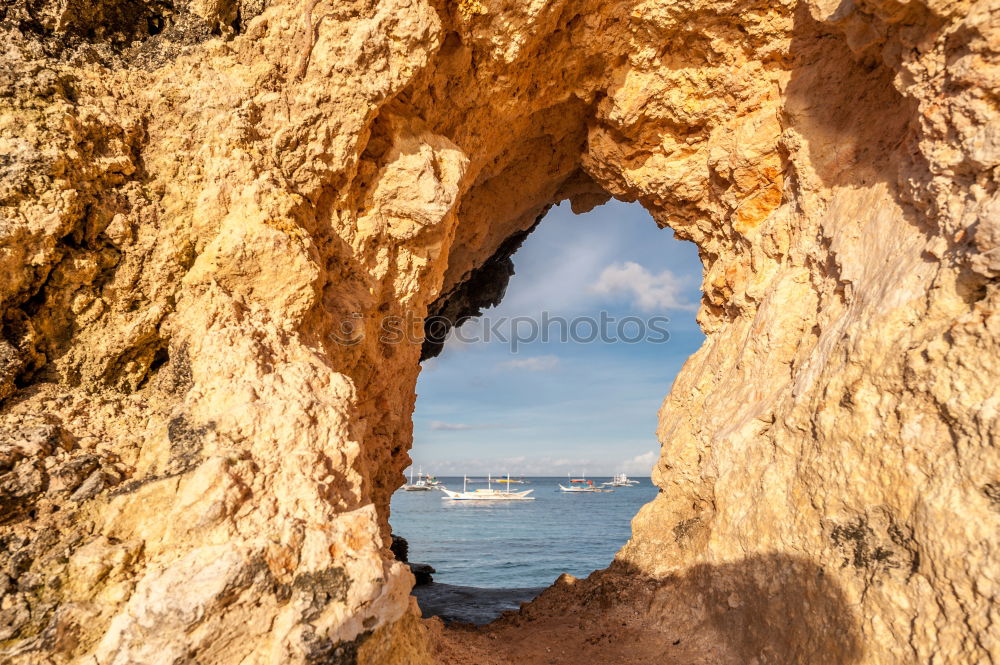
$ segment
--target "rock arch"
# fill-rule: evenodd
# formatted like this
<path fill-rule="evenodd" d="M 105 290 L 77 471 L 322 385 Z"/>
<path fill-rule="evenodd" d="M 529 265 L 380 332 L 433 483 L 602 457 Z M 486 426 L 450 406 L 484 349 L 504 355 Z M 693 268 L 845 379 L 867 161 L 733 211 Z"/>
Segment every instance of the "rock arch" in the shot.
<path fill-rule="evenodd" d="M 829 662 L 990 661 L 1000 650 L 993 635 L 998 509 L 996 386 L 998 254 L 995 2 L 750 2 L 419 0 L 40 3 L 20 0 L 4 11 L 2 226 L 0 514 L 4 575 L 0 651 L 11 662 L 432 662 L 426 632 L 411 612 L 408 573 L 389 556 L 386 509 L 407 460 L 420 343 L 386 341 L 385 320 L 417 331 L 427 311 L 467 316 L 502 291 L 506 256 L 550 204 L 565 199 L 582 211 L 613 197 L 640 201 L 660 224 L 697 243 L 705 268 L 700 322 L 709 339 L 686 365 L 660 413 L 662 456 L 653 474 L 663 491 L 634 520 L 634 536 L 605 576 L 549 595 L 565 608 L 597 596 L 609 574 L 690 595 L 679 605 L 731 639 L 733 659 L 804 663 L 817 656 L 809 636 L 836 629 L 850 638 L 823 650 Z M 762 639 L 789 607 L 808 616 L 785 642 Z M 720 603 L 746 608 L 746 595 L 774 594 L 767 609 L 722 619 Z M 636 614 L 650 626 L 663 619 L 653 602 Z M 611 606 L 633 601 L 603 593 Z"/>

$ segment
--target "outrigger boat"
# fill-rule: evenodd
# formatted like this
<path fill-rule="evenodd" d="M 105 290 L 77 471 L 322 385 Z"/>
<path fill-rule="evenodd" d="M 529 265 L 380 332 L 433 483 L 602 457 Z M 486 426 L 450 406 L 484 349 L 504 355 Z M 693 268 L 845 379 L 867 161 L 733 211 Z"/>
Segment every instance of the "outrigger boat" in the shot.
<path fill-rule="evenodd" d="M 421 470 L 419 474 L 419 479 L 415 484 L 413 478 L 413 470 L 411 466 L 410 479 L 410 483 L 403 485 L 402 489 L 405 491 L 430 491 L 434 489 L 436 485 L 429 483 L 424 479 L 424 475 Z"/>
<path fill-rule="evenodd" d="M 640 484 L 638 480 L 629 479 L 625 473 L 618 474 L 615 474 L 611 482 L 602 483 L 603 486 L 618 487 L 623 487 L 636 485 Z"/>
<path fill-rule="evenodd" d="M 441 487 L 443 483 L 435 477 L 429 474 L 418 473 L 418 484 L 421 482 L 433 488 Z"/>
<path fill-rule="evenodd" d="M 582 477 L 577 479 L 569 478 L 570 486 L 568 487 L 559 484 L 560 491 L 572 493 L 602 493 L 613 492 L 613 489 L 607 489 L 595 486 L 593 480 L 588 480 Z"/>
<path fill-rule="evenodd" d="M 449 490 L 445 487 L 437 487 L 446 495 L 441 500 L 468 501 L 527 501 L 534 500 L 535 497 L 527 496 L 534 490 L 532 489 L 516 492 L 512 492 L 508 490 L 494 490 L 491 486 L 486 489 L 481 488 L 471 491 L 467 491 L 468 478 L 464 476 L 463 483 L 463 492 L 456 492 Z"/>

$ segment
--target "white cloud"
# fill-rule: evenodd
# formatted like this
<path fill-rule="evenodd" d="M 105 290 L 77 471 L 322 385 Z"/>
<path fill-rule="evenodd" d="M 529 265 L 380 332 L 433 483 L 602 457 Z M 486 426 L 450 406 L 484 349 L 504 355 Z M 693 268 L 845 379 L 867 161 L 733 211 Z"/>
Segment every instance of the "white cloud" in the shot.
<path fill-rule="evenodd" d="M 445 460 L 422 460 L 422 468 L 440 476 L 461 476 L 468 473 L 469 477 L 485 478 L 489 474 L 496 476 L 508 473 L 512 476 L 558 476 L 563 477 L 568 473 L 572 473 L 574 477 L 586 471 L 588 477 L 601 478 L 611 478 L 610 464 L 603 464 L 592 459 L 555 459 L 548 456 L 480 457 L 471 458 L 452 457 Z M 415 455 L 415 451 L 411 451 L 411 456 Z"/>
<path fill-rule="evenodd" d="M 565 477 L 568 473 L 577 478 L 582 474 L 597 481 L 608 479 L 615 473 L 625 472 L 632 478 L 643 480 L 648 479 L 659 454 L 651 450 L 623 461 L 616 462 L 611 458 L 597 458 L 589 456 L 567 457 L 543 455 L 487 456 L 466 457 L 455 455 L 444 458 L 421 454 L 419 445 L 409 452 L 415 461 L 415 468 L 421 468 L 439 476 L 461 476 L 468 473 L 469 477 L 486 478 L 487 474 L 500 475 L 509 473 L 513 476 L 546 476 Z"/>
<path fill-rule="evenodd" d="M 534 372 L 545 371 L 553 369 L 559 364 L 559 358 L 554 355 L 544 355 L 525 358 L 520 358 L 500 363 L 498 366 L 503 368 L 524 370 Z"/>
<path fill-rule="evenodd" d="M 504 425 L 494 424 L 475 424 L 449 423 L 441 421 L 432 421 L 429 426 L 431 430 L 440 431 L 466 431 L 473 430 L 496 429 L 505 427 Z"/>
<path fill-rule="evenodd" d="M 592 236 L 584 234 L 567 238 L 563 237 L 561 243 L 547 248 L 553 252 L 542 257 L 535 253 L 529 257 L 515 257 L 516 269 L 509 286 L 507 295 L 496 310 L 490 310 L 493 314 L 511 316 L 530 315 L 555 308 L 561 313 L 565 314 L 587 309 L 589 297 L 584 285 L 589 282 L 598 271 L 618 254 L 612 242 L 594 242 Z"/>
<path fill-rule="evenodd" d="M 680 310 L 695 310 L 695 306 L 682 300 L 681 291 L 686 281 L 667 270 L 656 275 L 635 262 L 628 261 L 607 266 L 601 273 L 597 282 L 591 286 L 591 291 L 598 294 L 609 295 L 620 293 L 631 295 L 633 304 L 646 311 L 671 309 Z"/>
<path fill-rule="evenodd" d="M 618 470 L 627 474 L 642 477 L 648 477 L 657 459 L 657 454 L 651 450 L 626 460 L 618 465 Z"/>
<path fill-rule="evenodd" d="M 492 425 L 467 425 L 464 423 L 446 423 L 439 420 L 433 420 L 431 423 L 431 429 L 441 432 L 463 432 L 472 429 L 489 429 Z"/>

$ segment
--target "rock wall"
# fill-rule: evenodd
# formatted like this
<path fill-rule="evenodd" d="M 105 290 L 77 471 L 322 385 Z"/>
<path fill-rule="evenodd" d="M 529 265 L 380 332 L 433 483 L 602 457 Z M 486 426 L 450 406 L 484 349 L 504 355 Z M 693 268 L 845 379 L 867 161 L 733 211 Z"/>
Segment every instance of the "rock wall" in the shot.
<path fill-rule="evenodd" d="M 706 626 L 726 640 L 732 662 L 991 663 L 1000 660 L 996 596 L 1000 495 L 997 443 L 1000 231 L 996 168 L 1000 162 L 1000 6 L 995 1 L 509 0 L 57 0 L 13 0 L 0 9 L 4 48 L 0 73 L 0 313 L 0 660 L 13 663 L 431 663 L 431 641 L 408 596 L 413 577 L 389 554 L 388 501 L 407 464 L 423 319 L 428 312 L 464 316 L 501 297 L 507 256 L 550 205 L 567 200 L 580 212 L 613 197 L 640 201 L 658 222 L 698 245 L 705 269 L 700 322 L 709 338 L 680 374 L 660 413 L 661 458 L 653 473 L 663 492 L 635 518 L 633 537 L 607 575 L 656 585 L 658 596 L 604 594 L 601 601 L 635 624 Z M 590 606 L 596 581 L 542 597 L 566 614 Z"/>

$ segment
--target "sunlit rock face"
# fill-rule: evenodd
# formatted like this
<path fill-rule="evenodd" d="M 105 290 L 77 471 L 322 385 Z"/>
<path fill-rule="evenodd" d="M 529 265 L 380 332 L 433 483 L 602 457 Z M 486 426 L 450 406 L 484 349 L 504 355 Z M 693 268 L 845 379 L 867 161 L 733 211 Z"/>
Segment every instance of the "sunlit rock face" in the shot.
<path fill-rule="evenodd" d="M 751 2 L 547 0 L 13 1 L 1 10 L 0 219 L 0 660 L 6 663 L 433 663 L 433 645 L 408 594 L 413 577 L 389 553 L 388 502 L 407 465 L 423 317 L 429 312 L 464 315 L 502 295 L 505 253 L 551 204 L 567 200 L 580 212 L 613 197 L 640 201 L 659 223 L 698 245 L 704 264 L 704 297 L 698 319 L 709 338 L 681 372 L 660 413 L 661 456 L 653 475 L 662 492 L 634 520 L 634 536 L 607 575 L 650 584 L 654 595 L 604 594 L 605 609 L 644 626 L 679 625 L 712 631 L 733 663 L 985 663 L 1000 660 L 997 607 L 1000 494 L 998 439 L 1000 304 L 999 114 L 1000 5 L 994 1 Z M 595 596 L 581 583 L 540 600 L 571 614 Z"/>

